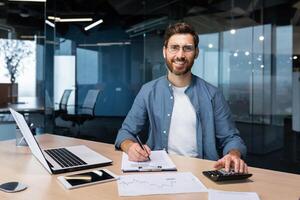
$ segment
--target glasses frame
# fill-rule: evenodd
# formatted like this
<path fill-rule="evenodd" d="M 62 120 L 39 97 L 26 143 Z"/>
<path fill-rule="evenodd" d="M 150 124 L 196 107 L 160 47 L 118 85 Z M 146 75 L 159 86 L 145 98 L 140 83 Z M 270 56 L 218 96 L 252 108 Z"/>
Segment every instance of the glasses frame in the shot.
<path fill-rule="evenodd" d="M 186 53 L 190 53 L 195 52 L 196 48 L 194 45 L 190 44 L 181 46 L 176 44 L 172 45 L 169 45 L 166 47 L 169 53 L 174 54 L 178 53 L 180 50 L 181 48 L 183 52 Z"/>

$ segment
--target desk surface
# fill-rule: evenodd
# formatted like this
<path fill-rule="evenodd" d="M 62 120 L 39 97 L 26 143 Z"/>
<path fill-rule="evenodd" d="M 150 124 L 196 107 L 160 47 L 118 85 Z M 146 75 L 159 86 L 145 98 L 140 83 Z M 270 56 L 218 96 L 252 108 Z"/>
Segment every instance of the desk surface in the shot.
<path fill-rule="evenodd" d="M 35 158 L 27 147 L 15 147 L 15 140 L 0 142 L 0 161 L 1 165 L 0 176 L 0 183 L 8 181 L 20 181 L 28 185 L 28 189 L 22 192 L 9 194 L 9 193 L 0 192 L 0 199 L 44 199 L 42 200 L 65 199 L 79 200 L 86 199 L 107 199 L 111 200 L 118 199 L 145 199 L 149 200 L 162 199 L 207 199 L 207 193 L 180 194 L 174 195 L 159 195 L 131 197 L 118 197 L 117 181 L 85 187 L 72 190 L 67 190 L 56 180 L 57 175 L 50 175 Z M 211 170 L 214 162 L 205 160 L 178 156 L 171 156 L 179 171 L 190 171 L 196 176 L 209 188 L 231 191 L 257 192 L 262 200 L 298 200 L 300 196 L 300 175 L 285 173 L 274 171 L 255 168 L 250 167 L 250 171 L 253 175 L 248 182 L 240 184 L 235 183 L 227 184 L 217 184 L 209 180 L 202 175 L 202 170 Z M 40 145 L 45 148 L 83 144 L 113 160 L 113 165 L 106 167 L 117 175 L 123 174 L 120 169 L 121 163 L 121 152 L 115 151 L 113 145 L 108 144 L 46 134 L 38 137 Z"/>

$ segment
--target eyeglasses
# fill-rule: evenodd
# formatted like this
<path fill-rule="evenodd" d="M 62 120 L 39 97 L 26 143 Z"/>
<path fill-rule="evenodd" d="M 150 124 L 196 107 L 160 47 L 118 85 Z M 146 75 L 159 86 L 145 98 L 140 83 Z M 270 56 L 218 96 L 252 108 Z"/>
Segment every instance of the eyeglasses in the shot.
<path fill-rule="evenodd" d="M 171 53 L 173 54 L 177 53 L 182 47 L 183 52 L 188 53 L 190 53 L 194 51 L 195 49 L 194 45 L 186 45 L 182 46 L 178 45 L 169 45 L 167 48 L 170 54 Z"/>

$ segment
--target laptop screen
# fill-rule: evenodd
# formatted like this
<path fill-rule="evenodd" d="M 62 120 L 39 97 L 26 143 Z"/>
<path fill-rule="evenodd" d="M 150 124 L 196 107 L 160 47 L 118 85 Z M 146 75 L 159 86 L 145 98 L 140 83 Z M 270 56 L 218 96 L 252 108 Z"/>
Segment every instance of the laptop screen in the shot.
<path fill-rule="evenodd" d="M 37 142 L 27 124 L 25 119 L 23 115 L 10 108 L 10 111 L 18 126 L 30 149 L 33 154 L 50 173 L 52 173 L 52 172 Z"/>

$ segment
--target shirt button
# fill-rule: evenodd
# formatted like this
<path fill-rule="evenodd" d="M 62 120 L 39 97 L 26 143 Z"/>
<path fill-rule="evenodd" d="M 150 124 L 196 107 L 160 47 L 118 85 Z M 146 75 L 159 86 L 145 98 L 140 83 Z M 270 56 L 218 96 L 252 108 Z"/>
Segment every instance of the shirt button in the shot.
<path fill-rule="evenodd" d="M 171 96 L 170 99 L 173 99 L 173 96 Z"/>
<path fill-rule="evenodd" d="M 173 85 L 169 84 L 169 88 L 170 87 Z"/>
<path fill-rule="evenodd" d="M 167 114 L 167 116 L 170 116 L 170 114 Z"/>
<path fill-rule="evenodd" d="M 163 131 L 164 134 L 166 134 L 166 131 Z"/>

